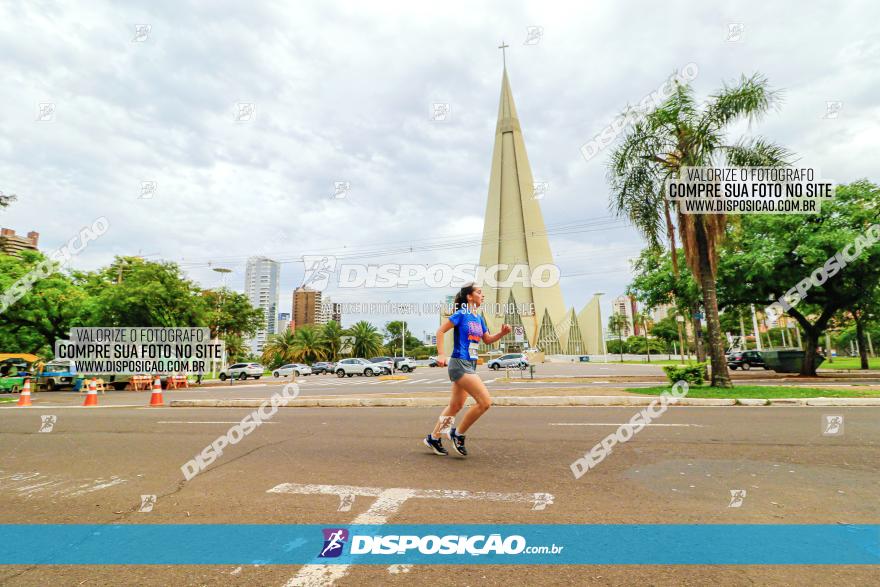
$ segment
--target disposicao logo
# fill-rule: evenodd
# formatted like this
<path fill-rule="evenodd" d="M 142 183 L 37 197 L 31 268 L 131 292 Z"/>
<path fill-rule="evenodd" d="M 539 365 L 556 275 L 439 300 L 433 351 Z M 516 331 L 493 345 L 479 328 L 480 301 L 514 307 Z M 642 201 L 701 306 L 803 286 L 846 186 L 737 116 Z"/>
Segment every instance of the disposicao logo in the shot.
<path fill-rule="evenodd" d="M 317 558 L 333 558 L 338 557 L 342 554 L 344 545 L 347 541 L 349 537 L 349 531 L 345 529 L 335 528 L 326 528 L 322 530 L 324 537 L 324 541 L 322 550 Z"/>

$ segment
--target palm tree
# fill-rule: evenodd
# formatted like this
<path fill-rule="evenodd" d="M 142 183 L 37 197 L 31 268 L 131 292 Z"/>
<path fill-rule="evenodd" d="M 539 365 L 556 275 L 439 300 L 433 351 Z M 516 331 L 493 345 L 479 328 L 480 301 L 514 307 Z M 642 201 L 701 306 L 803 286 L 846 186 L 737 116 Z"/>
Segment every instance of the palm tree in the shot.
<path fill-rule="evenodd" d="M 226 334 L 223 338 L 225 346 L 225 350 L 228 362 L 231 363 L 237 362 L 247 355 L 248 349 L 242 337 L 236 334 Z"/>
<path fill-rule="evenodd" d="M 643 327 L 646 346 L 647 358 L 647 362 L 650 363 L 651 359 L 650 342 L 648 336 L 648 322 L 651 318 L 649 312 L 646 310 L 642 312 L 636 312 L 633 318 L 634 324 L 639 324 Z"/>
<path fill-rule="evenodd" d="M 352 350 L 353 356 L 366 358 L 378 354 L 382 347 L 382 337 L 378 330 L 373 325 L 366 321 L 359 321 L 348 330 L 347 334 L 354 337 L 352 345 Z"/>
<path fill-rule="evenodd" d="M 298 328 L 294 331 L 293 342 L 291 349 L 291 355 L 292 361 L 306 363 L 311 363 L 323 359 L 328 355 L 322 337 L 322 330 L 310 325 L 306 325 Z"/>
<path fill-rule="evenodd" d="M 625 315 L 616 313 L 609 316 L 608 328 L 611 333 L 617 336 L 620 355 L 620 362 L 623 363 L 623 347 L 622 332 L 628 327 L 629 323 Z"/>
<path fill-rule="evenodd" d="M 291 362 L 295 361 L 294 354 L 295 342 L 296 338 L 295 334 L 289 330 L 285 331 L 275 335 L 270 336 L 263 348 L 261 360 L 271 368 Z"/>
<path fill-rule="evenodd" d="M 725 139 L 725 128 L 743 119 L 756 120 L 778 103 L 778 94 L 769 89 L 766 79 L 756 74 L 749 78 L 743 76 L 735 86 L 726 85 L 703 106 L 697 106 L 692 87 L 676 83 L 672 96 L 631 127 L 621 145 L 613 151 L 608 175 L 612 190 L 612 207 L 619 215 L 628 217 L 652 245 L 658 245 L 665 228 L 673 256 L 673 270 L 677 273 L 675 234 L 670 204 L 666 199 L 664 186 L 667 179 L 678 177 L 681 167 L 720 166 L 783 166 L 790 160 L 790 151 L 760 138 L 742 139 L 731 145 Z M 676 208 L 678 230 L 682 240 L 687 264 L 700 284 L 706 314 L 712 371 L 711 386 L 731 387 L 719 322 L 715 280 L 717 245 L 724 235 L 727 222 L 726 215 L 684 214 Z"/>
<path fill-rule="evenodd" d="M 342 343 L 342 338 L 344 331 L 337 321 L 330 321 L 323 325 L 320 334 L 321 343 L 324 349 L 327 360 L 335 362 L 339 359 L 341 353 Z"/>

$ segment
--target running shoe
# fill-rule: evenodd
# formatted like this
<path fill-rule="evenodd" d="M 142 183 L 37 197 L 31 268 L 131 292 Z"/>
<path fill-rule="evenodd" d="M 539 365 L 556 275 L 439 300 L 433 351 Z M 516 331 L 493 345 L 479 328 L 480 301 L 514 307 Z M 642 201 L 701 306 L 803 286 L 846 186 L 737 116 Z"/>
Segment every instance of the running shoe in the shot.
<path fill-rule="evenodd" d="M 467 456 L 467 450 L 465 446 L 465 436 L 457 434 L 456 428 L 451 428 L 449 433 L 449 437 L 452 442 L 453 448 L 462 456 Z"/>
<path fill-rule="evenodd" d="M 448 455 L 448 451 L 443 447 L 441 439 L 434 439 L 430 433 L 423 440 L 424 444 L 431 449 L 432 449 L 435 454 L 442 456 Z"/>

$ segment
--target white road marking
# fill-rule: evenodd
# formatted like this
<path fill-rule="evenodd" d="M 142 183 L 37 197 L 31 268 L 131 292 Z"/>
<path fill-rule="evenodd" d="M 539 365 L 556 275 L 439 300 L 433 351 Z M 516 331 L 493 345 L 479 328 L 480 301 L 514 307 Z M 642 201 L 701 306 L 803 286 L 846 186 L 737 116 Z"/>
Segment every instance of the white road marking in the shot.
<path fill-rule="evenodd" d="M 3 490 L 16 492 L 21 497 L 30 498 L 35 494 L 49 490 L 54 489 L 50 497 L 76 497 L 123 483 L 128 480 L 113 476 L 108 479 L 101 478 L 83 483 L 86 479 L 66 479 L 58 475 L 49 475 L 37 472 L 28 472 L 26 473 L 13 473 L 0 476 L 0 486 Z"/>
<path fill-rule="evenodd" d="M 415 380 L 407 382 L 405 383 L 409 385 L 420 383 L 422 383 L 429 382 L 431 380 L 425 379 L 418 379 L 420 380 Z"/>
<path fill-rule="evenodd" d="M 158 421 L 157 424 L 240 424 L 240 421 Z M 264 420 L 263 424 L 274 424 L 277 422 L 265 421 Z"/>
<path fill-rule="evenodd" d="M 396 564 L 388 566 L 388 573 L 393 574 L 408 573 L 413 568 L 414 564 Z"/>
<path fill-rule="evenodd" d="M 462 490 L 430 490 L 403 488 L 384 488 L 332 485 L 283 483 L 266 491 L 270 493 L 285 493 L 307 495 L 318 494 L 344 496 L 364 496 L 376 498 L 370 507 L 363 513 L 355 517 L 351 524 L 378 525 L 385 524 L 390 516 L 397 512 L 408 499 L 413 498 L 470 500 L 482 500 L 533 504 L 532 510 L 541 510 L 553 503 L 554 495 L 547 493 L 517 493 L 473 492 Z M 302 567 L 299 572 L 286 583 L 284 587 L 321 587 L 332 585 L 347 574 L 350 565 L 307 564 Z"/>
<path fill-rule="evenodd" d="M 34 409 L 42 409 L 46 408 L 57 409 L 87 409 L 89 410 L 107 408 L 137 408 L 146 406 L 148 404 L 136 404 L 114 405 L 83 406 L 79 405 L 67 405 L 45 404 L 41 403 L 37 405 L 28 406 L 25 408 Z M 12 406 L 8 407 L 0 407 L 0 409 L 15 409 L 19 410 L 23 407 Z"/>
<path fill-rule="evenodd" d="M 551 426 L 606 426 L 619 427 L 629 423 L 550 423 Z M 644 426 L 673 427 L 706 427 L 705 425 L 689 424 L 658 423 L 649 423 Z"/>
<path fill-rule="evenodd" d="M 203 386 L 204 388 L 211 389 L 215 389 L 234 388 L 239 389 L 243 388 L 260 387 L 265 387 L 269 385 L 268 383 L 257 383 L 253 384 L 242 384 L 234 385 L 224 384 L 207 386 Z M 282 383 L 282 381 L 277 381 L 279 382 L 273 383 L 273 385 Z"/>

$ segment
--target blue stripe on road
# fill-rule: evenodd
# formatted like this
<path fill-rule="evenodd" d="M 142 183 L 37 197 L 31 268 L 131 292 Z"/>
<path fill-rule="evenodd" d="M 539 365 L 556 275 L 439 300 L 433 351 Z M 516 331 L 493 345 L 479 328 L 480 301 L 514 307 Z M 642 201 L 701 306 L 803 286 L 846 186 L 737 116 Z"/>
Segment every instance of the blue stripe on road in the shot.
<path fill-rule="evenodd" d="M 322 525 L 70 525 L 0 525 L 0 539 L 7 547 L 0 551 L 0 564 L 32 565 L 49 564 L 307 564 L 652 564 L 683 565 L 698 564 L 767 564 L 880 565 L 880 525 L 381 525 L 326 526 Z M 414 545 L 403 553 L 351 555 L 351 547 L 356 544 L 368 551 L 373 536 L 413 536 L 430 549 L 435 537 L 472 536 L 472 548 L 483 549 L 491 534 L 501 534 L 494 544 L 519 544 L 512 536 L 521 536 L 528 547 L 547 546 L 548 552 L 466 554 L 464 548 L 449 554 L 422 554 Z M 316 558 L 326 546 L 322 529 L 346 529 L 349 533 L 338 558 Z"/>

